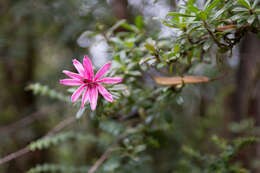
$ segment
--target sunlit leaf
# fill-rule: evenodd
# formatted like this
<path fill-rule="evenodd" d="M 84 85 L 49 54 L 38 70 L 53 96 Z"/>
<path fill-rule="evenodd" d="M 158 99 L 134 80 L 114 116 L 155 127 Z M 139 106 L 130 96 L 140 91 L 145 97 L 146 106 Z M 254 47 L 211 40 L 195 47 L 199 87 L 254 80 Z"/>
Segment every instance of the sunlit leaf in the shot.
<path fill-rule="evenodd" d="M 197 17 L 193 15 L 186 14 L 175 12 L 171 12 L 166 15 L 170 16 L 174 16 L 187 17 Z"/>
<path fill-rule="evenodd" d="M 144 25 L 143 18 L 142 16 L 137 16 L 135 20 L 135 25 L 136 25 L 138 29 L 142 29 Z"/>
<path fill-rule="evenodd" d="M 145 48 L 153 53 L 156 53 L 156 49 L 154 48 L 155 47 L 150 44 L 145 44 L 145 46 L 144 44 Z"/>
<path fill-rule="evenodd" d="M 238 3 L 249 9 L 251 8 L 250 2 L 247 0 L 238 0 L 237 3 Z"/>

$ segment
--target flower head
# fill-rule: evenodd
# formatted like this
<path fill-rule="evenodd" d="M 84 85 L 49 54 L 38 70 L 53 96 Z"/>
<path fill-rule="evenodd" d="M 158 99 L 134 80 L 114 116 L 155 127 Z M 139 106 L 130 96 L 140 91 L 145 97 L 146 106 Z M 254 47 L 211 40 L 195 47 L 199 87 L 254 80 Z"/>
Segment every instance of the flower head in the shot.
<path fill-rule="evenodd" d="M 63 73 L 67 75 L 71 79 L 66 79 L 60 80 L 60 83 L 64 85 L 71 86 L 79 86 L 79 88 L 73 93 L 71 97 L 71 101 L 74 102 L 78 100 L 81 95 L 82 95 L 81 105 L 81 109 L 84 107 L 85 103 L 89 100 L 91 108 L 92 111 L 96 109 L 97 102 L 98 98 L 98 93 L 100 93 L 107 101 L 112 102 L 113 102 L 113 100 L 112 96 L 104 87 L 101 83 L 109 84 L 113 84 L 118 83 L 122 81 L 122 78 L 118 77 L 103 77 L 110 68 L 111 64 L 110 62 L 107 63 L 97 71 L 96 75 L 94 76 L 92 64 L 91 60 L 86 56 L 85 56 L 83 60 L 83 66 L 78 60 L 74 59 L 73 63 L 78 72 L 79 73 L 74 73 L 63 69 Z"/>

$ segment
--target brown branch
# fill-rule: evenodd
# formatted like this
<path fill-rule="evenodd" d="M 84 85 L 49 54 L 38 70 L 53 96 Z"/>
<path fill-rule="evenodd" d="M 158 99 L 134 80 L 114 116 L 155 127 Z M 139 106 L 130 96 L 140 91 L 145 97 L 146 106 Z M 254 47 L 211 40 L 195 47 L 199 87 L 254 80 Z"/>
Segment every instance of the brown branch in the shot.
<path fill-rule="evenodd" d="M 40 110 L 29 115 L 25 116 L 25 118 L 23 118 L 15 122 L 5 126 L 1 127 L 0 128 L 0 134 L 5 134 L 11 133 L 18 130 L 23 127 L 27 127 L 36 120 L 40 120 L 46 117 L 46 113 L 45 115 L 46 110 L 49 110 L 54 108 L 57 106 L 53 106 L 49 107 L 46 107 Z"/>
<path fill-rule="evenodd" d="M 222 48 L 226 48 L 228 46 L 224 44 L 219 41 L 214 34 L 209 28 L 207 23 L 204 21 L 203 22 L 204 26 L 206 30 L 207 30 L 209 34 L 212 38 L 214 42 L 218 45 L 218 47 Z"/>
<path fill-rule="evenodd" d="M 38 120 L 44 117 L 46 115 L 41 113 L 43 112 L 39 111 L 36 111 L 38 112 L 35 112 L 30 115 L 26 116 L 26 117 L 19 120 L 11 124 L 7 125 L 3 127 L 0 127 L 0 134 L 7 134 L 17 130 L 18 129 L 28 125 L 32 123 L 33 121 Z"/>
<path fill-rule="evenodd" d="M 29 153 L 31 151 L 26 147 L 24 148 L 19 150 L 4 157 L 5 158 L 0 159 L 0 165 L 4 163 L 8 162 L 25 154 Z"/>
<path fill-rule="evenodd" d="M 114 142 L 101 156 L 90 169 L 88 172 L 89 173 L 94 173 L 100 166 L 108 157 L 109 156 L 111 155 L 112 151 L 113 148 L 117 145 L 118 141 L 120 141 L 124 136 L 123 134 L 119 136 Z"/>
<path fill-rule="evenodd" d="M 44 136 L 41 138 L 44 138 L 49 137 L 53 135 L 67 126 L 75 121 L 77 119 L 73 116 L 71 116 L 67 118 L 61 122 L 57 125 Z M 27 146 L 15 152 L 8 155 L 1 159 L 0 160 L 0 165 L 2 164 L 10 161 L 26 154 L 30 152 L 31 152 Z"/>
<path fill-rule="evenodd" d="M 99 167 L 107 158 L 112 152 L 111 149 L 113 145 L 105 151 L 102 155 L 95 163 L 88 172 L 89 173 L 93 173 L 98 169 L 96 168 L 100 168 Z"/>

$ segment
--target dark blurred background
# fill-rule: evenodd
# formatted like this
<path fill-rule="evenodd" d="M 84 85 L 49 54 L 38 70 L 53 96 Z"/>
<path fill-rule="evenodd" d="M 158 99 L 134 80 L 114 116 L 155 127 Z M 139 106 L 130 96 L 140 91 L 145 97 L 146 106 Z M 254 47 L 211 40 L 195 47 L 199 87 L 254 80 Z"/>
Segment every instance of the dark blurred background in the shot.
<path fill-rule="evenodd" d="M 92 50 L 80 47 L 77 43 L 78 38 L 85 30 L 95 30 L 96 24 L 101 23 L 108 27 L 113 25 L 117 20 L 125 18 L 130 24 L 137 15 L 143 15 L 151 30 L 160 29 L 163 36 L 171 35 L 169 29 L 159 24 L 153 25 L 152 16 L 163 17 L 177 5 L 173 0 L 165 0 L 156 2 L 152 0 L 66 0 L 0 0 L 0 104 L 0 158 L 23 147 L 47 133 L 51 128 L 65 116 L 77 112 L 65 103 L 43 97 L 34 96 L 32 92 L 24 90 L 30 83 L 39 82 L 66 93 L 65 89 L 57 82 L 64 77 L 60 72 L 64 69 L 72 69 L 71 59 L 90 53 L 93 57 L 98 56 L 98 49 L 93 46 Z M 227 124 L 232 121 L 238 122 L 246 118 L 252 118 L 256 126 L 260 126 L 260 41 L 254 34 L 248 34 L 234 51 L 233 57 L 228 60 L 228 65 L 224 70 L 229 70 L 229 75 L 221 81 L 211 86 L 202 86 L 191 96 L 187 96 L 191 101 L 185 103 L 184 107 L 186 107 L 193 111 L 180 112 L 192 116 L 207 116 L 211 114 L 221 117 L 218 123 L 221 133 L 228 138 L 230 134 L 226 132 Z M 54 160 L 51 156 L 52 151 L 44 150 L 40 152 L 34 152 L 0 166 L 0 172 L 16 173 L 26 171 L 37 163 L 48 162 Z M 260 145 L 255 145 L 249 153 L 260 158 Z M 246 164 L 250 158 L 245 154 L 244 158 Z M 207 95 L 203 90 L 209 91 Z"/>

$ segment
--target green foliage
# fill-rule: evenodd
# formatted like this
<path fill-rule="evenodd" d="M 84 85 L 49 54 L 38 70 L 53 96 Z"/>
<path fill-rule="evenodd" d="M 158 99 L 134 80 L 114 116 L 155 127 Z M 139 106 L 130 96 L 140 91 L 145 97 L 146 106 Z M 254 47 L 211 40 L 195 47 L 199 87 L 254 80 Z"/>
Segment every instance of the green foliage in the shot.
<path fill-rule="evenodd" d="M 53 136 L 48 136 L 42 139 L 40 139 L 36 141 L 31 143 L 28 147 L 31 151 L 40 150 L 48 148 L 55 145 L 59 145 L 69 140 L 82 140 L 80 141 L 84 140 L 90 142 L 95 142 L 96 138 L 94 136 L 90 135 L 84 135 L 80 133 L 72 132 L 63 132 Z"/>
<path fill-rule="evenodd" d="M 29 90 L 30 90 L 34 93 L 32 94 L 37 94 L 43 96 L 47 96 L 53 99 L 57 99 L 57 100 L 69 102 L 69 97 L 68 97 L 61 93 L 56 91 L 57 90 L 52 89 L 51 90 L 48 86 L 39 84 L 40 83 L 34 83 L 36 84 L 32 84 L 28 85 L 26 89 Z"/>
<path fill-rule="evenodd" d="M 196 93 L 208 92 L 206 89 L 188 85 L 166 86 L 157 85 L 150 77 L 155 75 L 164 76 L 181 76 L 189 74 L 196 74 L 199 68 L 201 74 L 209 74 L 215 76 L 219 67 L 223 67 L 227 55 L 231 56 L 233 47 L 238 44 L 246 32 L 260 33 L 259 17 L 260 9 L 257 4 L 246 0 L 208 0 L 203 7 L 199 8 L 194 0 L 188 0 L 175 12 L 169 12 L 165 19 L 161 19 L 162 23 L 170 28 L 175 37 L 159 37 L 159 32 L 149 33 L 145 22 L 141 16 L 136 17 L 133 25 L 123 20 L 119 21 L 109 28 L 102 24 L 96 24 L 96 30 L 84 32 L 81 37 L 91 38 L 100 37 L 107 43 L 111 56 L 112 68 L 109 75 L 123 77 L 123 84 L 112 86 L 106 86 L 116 100 L 112 103 L 99 99 L 96 112 L 90 112 L 87 107 L 83 110 L 79 110 L 76 116 L 82 120 L 87 116 L 89 124 L 76 127 L 89 134 L 84 135 L 80 132 L 66 132 L 44 138 L 32 143 L 28 146 L 31 151 L 47 148 L 64 143 L 69 140 L 77 140 L 76 148 L 85 148 L 81 140 L 95 142 L 95 158 L 82 159 L 86 165 L 93 164 L 97 160 L 96 156 L 104 152 L 109 148 L 112 153 L 97 171 L 102 172 L 172 172 L 177 171 L 181 173 L 192 172 L 224 173 L 233 172 L 248 172 L 239 164 L 240 160 L 233 160 L 245 146 L 258 141 L 255 137 L 247 137 L 228 141 L 214 135 L 212 139 L 216 146 L 212 146 L 209 139 L 212 134 L 221 134 L 217 130 L 224 120 L 224 106 L 217 103 L 214 107 L 216 116 L 209 116 L 209 108 L 205 108 L 206 115 L 200 115 L 197 109 L 192 108 L 193 105 L 200 107 Z M 41 172 L 86 172 L 88 167 L 82 169 L 68 166 L 45 164 L 31 169 L 28 173 Z M 69 101 L 68 97 L 46 86 L 37 83 L 29 85 L 27 89 L 31 90 L 36 94 L 43 95 L 63 101 Z M 231 131 L 239 134 L 253 124 L 250 120 L 239 123 L 231 123 Z M 80 152 L 72 151 L 71 155 L 84 155 Z M 217 119 L 219 112 L 223 114 L 221 118 Z M 95 44 L 98 40 L 87 44 Z M 68 90 L 72 93 L 75 88 Z M 216 99 L 214 94 L 211 99 Z M 212 54 L 217 57 L 212 58 Z"/>
<path fill-rule="evenodd" d="M 232 163 L 234 158 L 239 154 L 243 148 L 251 144 L 255 143 L 259 141 L 259 139 L 255 137 L 248 137 L 236 139 L 232 144 L 228 144 L 227 141 L 216 136 L 213 136 L 212 139 L 217 146 L 221 151 L 218 155 L 214 155 L 210 154 L 203 155 L 189 147 L 185 146 L 183 147 L 183 151 L 191 157 L 203 163 L 203 172 L 214 173 L 223 172 L 246 173 L 249 172 L 238 164 L 234 164 Z"/>
<path fill-rule="evenodd" d="M 88 172 L 89 168 L 90 167 L 84 166 L 71 166 L 67 165 L 53 164 L 48 164 L 46 163 L 42 165 L 38 165 L 34 168 L 32 168 L 26 173 L 54 173 L 58 172 L 75 173 L 84 173 Z"/>
<path fill-rule="evenodd" d="M 232 49 L 242 38 L 245 32 L 250 31 L 255 33 L 259 33 L 259 28 L 258 9 L 256 5 L 252 6 L 247 0 L 233 0 L 229 1 L 219 0 L 208 0 L 203 9 L 199 9 L 196 5 L 195 1 L 189 0 L 186 5 L 180 7 L 180 12 L 172 12 L 168 13 L 168 18 L 162 21 L 166 26 L 177 29 L 178 37 L 174 42 L 182 49 L 178 52 L 178 56 L 174 58 L 175 61 L 180 61 L 185 58 L 190 63 L 199 58 L 204 58 L 205 54 L 209 53 L 210 48 L 217 46 L 218 48 L 217 59 L 219 54 L 225 54 L 229 52 L 232 56 Z M 172 49 L 168 53 L 164 51 L 162 56 L 166 56 L 166 53 L 173 56 Z M 172 59 L 170 56 L 168 60 Z"/>

